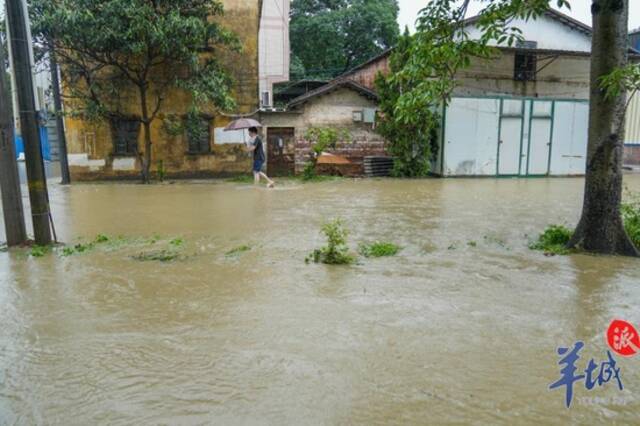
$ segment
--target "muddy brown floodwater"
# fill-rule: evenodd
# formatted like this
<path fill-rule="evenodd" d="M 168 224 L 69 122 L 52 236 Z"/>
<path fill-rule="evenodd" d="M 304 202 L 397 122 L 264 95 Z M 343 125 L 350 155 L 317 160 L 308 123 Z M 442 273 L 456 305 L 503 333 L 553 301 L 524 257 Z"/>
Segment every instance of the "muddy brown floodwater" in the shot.
<path fill-rule="evenodd" d="M 72 243 L 93 239 L 98 233 L 126 238 L 71 257 L 53 253 L 37 259 L 22 252 L 0 253 L 0 424 L 122 425 L 165 424 L 348 425 L 454 423 L 495 424 L 638 423 L 640 419 L 640 358 L 618 358 L 625 390 L 621 392 L 611 383 L 588 392 L 579 382 L 571 409 L 564 408 L 564 390 L 548 391 L 548 386 L 560 377 L 556 347 L 586 342 L 578 367 L 585 368 L 588 359 L 603 360 L 606 356 L 605 331 L 613 316 L 640 324 L 640 262 L 629 259 L 580 255 L 548 258 L 527 248 L 529 239 L 549 223 L 576 224 L 581 206 L 583 179 L 453 180 L 349 180 L 303 185 L 291 181 L 272 191 L 237 183 L 182 183 L 152 186 L 103 184 L 52 185 L 52 206 L 61 240 Z M 405 247 L 399 255 L 342 268 L 304 264 L 305 255 L 324 241 L 318 230 L 325 219 L 343 217 L 354 249 L 362 241 L 389 240 Z M 172 262 L 140 261 L 131 257 L 154 248 L 170 247 L 177 237 L 180 257 Z M 640 175 L 626 176 L 626 186 L 640 191 Z"/>

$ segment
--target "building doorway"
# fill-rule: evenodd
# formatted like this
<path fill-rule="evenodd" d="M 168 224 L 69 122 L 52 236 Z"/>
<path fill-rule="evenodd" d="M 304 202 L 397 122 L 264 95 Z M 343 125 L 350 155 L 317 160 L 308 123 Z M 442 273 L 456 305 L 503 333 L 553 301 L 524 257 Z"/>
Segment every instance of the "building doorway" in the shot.
<path fill-rule="evenodd" d="M 295 171 L 294 138 L 295 129 L 291 127 L 269 127 L 267 130 L 267 171 L 270 176 L 286 176 L 293 175 Z"/>

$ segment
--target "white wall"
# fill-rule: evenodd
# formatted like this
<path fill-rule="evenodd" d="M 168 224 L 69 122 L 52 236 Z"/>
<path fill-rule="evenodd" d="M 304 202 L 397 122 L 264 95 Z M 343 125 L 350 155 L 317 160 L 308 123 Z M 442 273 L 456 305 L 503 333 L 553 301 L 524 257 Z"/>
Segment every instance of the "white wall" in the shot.
<path fill-rule="evenodd" d="M 625 143 L 632 144 L 640 144 L 640 94 L 636 94 L 630 103 L 627 111 L 626 134 Z"/>
<path fill-rule="evenodd" d="M 539 49 L 546 49 L 572 51 L 587 52 L 591 52 L 591 38 L 587 35 L 547 16 L 542 16 L 535 20 L 524 21 L 520 19 L 513 21 L 513 26 L 517 27 L 522 30 L 524 39 L 528 41 L 537 41 Z M 476 39 L 481 36 L 481 31 L 474 25 L 470 25 L 467 29 L 471 38 Z M 502 46 L 508 46 L 504 42 Z"/>
<path fill-rule="evenodd" d="M 260 95 L 262 100 L 262 93 L 266 91 L 273 93 L 273 84 L 275 83 L 289 80 L 290 47 L 289 36 L 289 22 L 290 0 L 264 0 L 262 10 L 262 14 L 259 33 L 259 81 Z"/>

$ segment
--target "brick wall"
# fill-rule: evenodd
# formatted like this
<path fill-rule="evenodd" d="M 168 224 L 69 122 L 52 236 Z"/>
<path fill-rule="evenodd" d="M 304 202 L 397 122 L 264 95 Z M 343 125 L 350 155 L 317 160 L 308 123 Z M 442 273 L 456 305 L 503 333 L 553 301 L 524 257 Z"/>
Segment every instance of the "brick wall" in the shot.
<path fill-rule="evenodd" d="M 626 165 L 640 166 L 640 144 L 634 145 L 626 144 L 624 148 L 624 159 L 623 163 Z"/>
<path fill-rule="evenodd" d="M 355 139 L 349 142 L 339 142 L 335 149 L 331 149 L 326 152 L 345 157 L 352 162 L 352 165 L 346 166 L 340 166 L 339 168 L 344 169 L 344 175 L 353 176 L 360 176 L 364 175 L 363 160 L 365 156 L 384 156 L 388 155 L 385 150 L 384 141 L 380 140 Z M 296 174 L 301 173 L 304 168 L 306 163 L 311 160 L 312 152 L 312 143 L 303 139 L 298 139 L 295 145 L 295 168 Z M 323 170 L 318 171 L 323 173 Z"/>

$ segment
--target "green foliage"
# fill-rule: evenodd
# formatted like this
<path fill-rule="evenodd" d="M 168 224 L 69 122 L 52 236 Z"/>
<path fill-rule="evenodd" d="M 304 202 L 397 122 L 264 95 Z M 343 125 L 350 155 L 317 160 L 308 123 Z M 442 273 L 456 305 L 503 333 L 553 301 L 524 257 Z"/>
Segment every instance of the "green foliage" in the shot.
<path fill-rule="evenodd" d="M 406 82 L 399 79 L 399 74 L 408 64 L 411 53 L 412 38 L 406 30 L 390 59 L 390 74 L 386 77 L 381 74 L 377 75 L 376 84 L 377 90 L 380 97 L 378 125 L 377 131 L 388 140 L 387 150 L 394 157 L 394 166 L 392 174 L 397 177 L 423 177 L 429 174 L 430 168 L 430 162 L 437 154 L 437 132 L 440 125 L 439 100 L 435 98 L 425 103 L 423 98 L 424 109 L 413 108 L 410 112 L 404 112 L 402 108 L 403 94 L 414 82 Z"/>
<path fill-rule="evenodd" d="M 177 251 L 173 250 L 161 249 L 163 250 L 157 250 L 145 252 L 140 253 L 131 257 L 132 259 L 143 262 L 155 261 L 160 262 L 170 262 L 179 259 L 180 255 Z"/>
<path fill-rule="evenodd" d="M 316 162 L 314 161 L 310 161 L 305 164 L 301 177 L 303 181 L 309 181 L 314 180 L 317 176 L 315 170 Z"/>
<path fill-rule="evenodd" d="M 72 246 L 67 246 L 63 247 L 61 255 L 64 257 L 72 256 L 73 255 L 87 252 L 94 249 L 98 245 L 108 243 L 111 241 L 111 238 L 106 235 L 102 234 L 98 234 L 93 241 L 86 243 L 79 243 Z"/>
<path fill-rule="evenodd" d="M 637 194 L 630 194 L 628 200 L 622 203 L 621 208 L 624 225 L 627 233 L 636 247 L 640 248 L 640 196 Z"/>
<path fill-rule="evenodd" d="M 456 75 L 459 70 L 470 66 L 472 58 L 489 58 L 497 54 L 497 50 L 488 44 L 493 41 L 503 42 L 512 45 L 522 38 L 520 30 L 510 23 L 516 18 L 527 19 L 538 17 L 549 8 L 550 0 L 488 0 L 484 2 L 476 25 L 482 33 L 479 39 L 471 39 L 463 23 L 469 2 L 460 2 L 456 0 L 431 0 L 419 14 L 416 33 L 412 36 L 405 32 L 390 59 L 391 74 L 387 77 L 379 76 L 376 83 L 381 100 L 378 131 L 389 141 L 388 149 L 395 159 L 394 175 L 398 176 L 415 177 L 424 176 L 429 172 L 430 162 L 438 154 L 434 148 L 440 125 L 442 107 L 448 105 L 456 85 Z M 565 0 L 555 0 L 558 6 L 569 5 Z"/>
<path fill-rule="evenodd" d="M 375 242 L 370 244 L 361 244 L 359 248 L 359 253 L 366 257 L 388 257 L 397 255 L 401 249 L 401 247 L 393 243 L 389 242 Z"/>
<path fill-rule="evenodd" d="M 566 248 L 574 232 L 566 227 L 561 225 L 550 225 L 538 238 L 537 242 L 530 245 L 530 249 L 542 251 L 549 255 L 565 255 L 571 253 L 571 249 Z"/>
<path fill-rule="evenodd" d="M 630 64 L 625 67 L 616 69 L 610 74 L 602 78 L 600 82 L 601 87 L 606 91 L 606 97 L 610 99 L 615 98 L 628 91 L 628 103 L 640 91 L 640 65 L 633 63 L 635 64 Z"/>
<path fill-rule="evenodd" d="M 36 245 L 32 246 L 29 254 L 32 257 L 38 258 L 43 257 L 47 254 L 51 252 L 51 246 L 45 246 Z"/>
<path fill-rule="evenodd" d="M 167 114 L 163 120 L 162 127 L 163 131 L 170 137 L 175 137 L 183 135 L 185 131 L 184 121 L 176 114 Z"/>
<path fill-rule="evenodd" d="M 251 246 L 247 245 L 242 245 L 229 250 L 225 255 L 228 257 L 237 256 L 241 254 L 251 250 Z"/>
<path fill-rule="evenodd" d="M 164 161 L 162 160 L 158 160 L 157 163 L 157 172 L 158 178 L 160 182 L 163 182 L 166 175 L 166 171 L 164 165 Z"/>
<path fill-rule="evenodd" d="M 327 245 L 323 248 L 314 250 L 305 260 L 306 264 L 312 262 L 317 263 L 322 263 L 332 265 L 343 265 L 355 263 L 356 257 L 350 254 L 347 244 L 348 231 L 343 226 L 341 220 L 337 219 L 323 225 L 322 232 L 327 238 Z"/>
<path fill-rule="evenodd" d="M 312 143 L 312 157 L 310 161 L 305 164 L 302 175 L 302 181 L 308 181 L 315 180 L 317 177 L 315 169 L 318 157 L 325 151 L 329 149 L 335 149 L 339 141 L 347 142 L 351 141 L 351 134 L 345 129 L 325 128 L 316 127 L 308 129 L 305 135 L 306 140 Z"/>
<path fill-rule="evenodd" d="M 169 242 L 170 245 L 174 247 L 182 247 L 184 244 L 184 240 L 181 238 L 175 238 Z"/>
<path fill-rule="evenodd" d="M 292 0 L 291 7 L 290 35 L 292 47 L 292 64 L 296 65 L 294 75 L 298 78 L 316 78 L 329 79 L 337 76 L 377 55 L 386 49 L 395 45 L 399 34 L 397 19 L 399 10 L 397 0 Z"/>
<path fill-rule="evenodd" d="M 220 52 L 240 49 L 238 38 L 220 24 L 221 19 L 210 19 L 223 16 L 223 4 L 218 0 L 31 0 L 30 8 L 34 34 L 41 45 L 54 50 L 61 68 L 68 99 L 67 106 L 72 114 L 86 120 L 100 120 L 124 117 L 137 119 L 145 128 L 145 140 L 143 177 L 148 180 L 152 146 L 149 128 L 162 110 L 164 101 L 170 92 L 181 89 L 190 95 L 194 109 L 203 106 L 229 109 L 235 106 L 231 94 L 231 80 L 219 60 Z"/>

